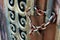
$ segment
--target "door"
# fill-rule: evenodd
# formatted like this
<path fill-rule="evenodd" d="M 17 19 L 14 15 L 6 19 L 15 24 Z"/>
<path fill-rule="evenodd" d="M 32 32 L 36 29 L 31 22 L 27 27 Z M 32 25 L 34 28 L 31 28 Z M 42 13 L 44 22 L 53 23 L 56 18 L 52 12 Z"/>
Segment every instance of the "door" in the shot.
<path fill-rule="evenodd" d="M 7 30 L 8 40 L 55 40 L 55 33 L 56 33 L 56 18 L 57 16 L 56 16 L 54 8 L 53 8 L 54 6 L 53 6 L 53 3 L 54 1 L 53 0 L 4 0 L 4 6 L 5 7 L 4 9 L 6 14 L 5 15 L 7 20 L 7 29 L 6 30 Z M 31 32 L 31 34 L 29 34 L 30 31 L 32 28 L 31 24 L 33 24 L 34 26 L 38 27 L 38 26 L 41 26 L 42 24 L 44 24 L 43 26 L 46 24 L 47 20 L 46 18 L 48 18 L 49 19 L 52 15 L 51 15 L 52 11 L 54 14 L 53 15 L 55 15 L 53 19 L 52 19 L 52 22 L 50 22 L 50 20 L 49 20 L 49 25 L 47 25 L 46 29 L 43 30 L 42 29 L 39 29 L 36 31 Z M 29 16 L 27 17 L 27 14 L 29 14 Z M 54 19 L 55 18 L 55 21 L 53 22 Z M 27 10 L 29 11 L 27 12 Z M 29 19 L 28 17 L 30 17 Z M 51 4 L 50 3 L 51 2 Z M 40 15 L 40 14 L 42 14 Z M 50 15 L 48 16 L 48 15 Z M 30 22 L 32 22 L 30 23 Z M 29 10 L 28 9 L 29 9 Z M 51 10 L 50 9 L 51 9 Z M 49 10 L 49 11 L 48 11 Z M 52 10 L 53 10 L 53 11 Z M 35 30 L 35 29 L 34 30 Z"/>

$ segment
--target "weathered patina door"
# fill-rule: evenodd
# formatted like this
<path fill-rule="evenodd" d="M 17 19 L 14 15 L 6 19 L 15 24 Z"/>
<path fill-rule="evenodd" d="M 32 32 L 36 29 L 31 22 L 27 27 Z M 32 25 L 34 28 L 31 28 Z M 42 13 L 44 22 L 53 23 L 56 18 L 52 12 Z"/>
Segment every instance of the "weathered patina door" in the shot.
<path fill-rule="evenodd" d="M 54 0 L 4 0 L 4 9 L 6 14 L 5 15 L 7 20 L 7 34 L 8 34 L 8 40 L 55 40 L 55 33 L 56 33 L 56 18 L 57 16 L 56 16 L 56 12 L 55 13 L 54 6 L 53 5 L 54 5 Z M 35 28 L 32 28 L 35 27 Z M 32 25 L 33 25 L 33 26 Z M 41 28 L 40 27 L 41 27 Z M 36 30 L 37 29 L 37 30 Z M 31 30 L 32 30 L 32 31 Z M 31 31 L 31 32 L 30 31 Z"/>

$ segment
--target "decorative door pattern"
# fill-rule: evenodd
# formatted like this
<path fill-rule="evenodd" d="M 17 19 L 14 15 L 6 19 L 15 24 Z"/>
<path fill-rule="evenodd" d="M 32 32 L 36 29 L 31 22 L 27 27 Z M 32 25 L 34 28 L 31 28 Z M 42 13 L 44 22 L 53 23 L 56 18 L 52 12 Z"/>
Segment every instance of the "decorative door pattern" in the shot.
<path fill-rule="evenodd" d="M 5 4 L 6 13 L 7 23 L 8 27 L 7 25 L 8 35 L 8 40 L 28 40 L 27 33 L 28 35 L 28 29 L 29 25 L 28 27 L 28 21 L 25 15 L 25 11 L 27 3 L 27 0 L 4 0 Z"/>
<path fill-rule="evenodd" d="M 4 0 L 5 9 L 6 13 L 5 15 L 7 20 L 7 30 L 8 36 L 8 40 L 55 40 L 56 26 L 57 17 L 56 19 L 57 16 L 56 13 L 54 9 L 55 5 L 53 4 L 54 2 L 54 0 Z M 50 2 L 51 2 L 51 3 L 50 4 Z"/>

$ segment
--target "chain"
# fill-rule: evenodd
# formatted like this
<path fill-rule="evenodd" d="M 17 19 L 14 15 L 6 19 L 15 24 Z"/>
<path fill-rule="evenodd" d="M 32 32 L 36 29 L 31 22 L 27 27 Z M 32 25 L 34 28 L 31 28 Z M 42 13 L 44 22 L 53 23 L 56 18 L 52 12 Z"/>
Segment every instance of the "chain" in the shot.
<path fill-rule="evenodd" d="M 40 17 L 41 14 L 42 16 L 42 14 L 38 12 L 46 13 L 47 12 L 39 9 L 39 11 L 36 7 L 29 7 L 28 10 L 25 11 L 28 12 L 33 8 L 34 8 L 34 9 Z"/>
<path fill-rule="evenodd" d="M 31 28 L 31 29 L 29 33 L 30 34 L 34 31 L 38 31 L 39 29 L 44 30 L 46 29 L 48 25 L 52 22 L 54 23 L 56 19 L 56 15 L 53 11 L 52 14 L 52 15 L 49 19 L 47 23 L 43 23 L 43 24 L 39 26 L 35 26 L 31 23 L 30 22 Z M 40 16 L 45 13 L 47 12 L 45 11 L 43 11 L 39 9 L 39 10 L 35 7 L 33 7 L 39 16 Z M 30 6 L 26 12 L 29 12 L 31 10 Z M 39 11 L 43 13 L 42 14 L 40 13 L 39 12 Z M 30 16 L 28 15 L 27 13 L 28 17 Z M 31 14 L 30 13 L 30 15 L 31 15 Z M 31 19 L 30 20 L 31 22 Z"/>

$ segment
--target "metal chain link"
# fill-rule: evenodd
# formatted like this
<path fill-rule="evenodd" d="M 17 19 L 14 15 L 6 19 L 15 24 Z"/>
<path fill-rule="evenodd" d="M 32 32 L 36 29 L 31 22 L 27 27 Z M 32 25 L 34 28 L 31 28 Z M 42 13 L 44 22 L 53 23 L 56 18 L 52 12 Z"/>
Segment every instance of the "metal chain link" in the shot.
<path fill-rule="evenodd" d="M 39 26 L 35 26 L 31 23 L 30 24 L 32 28 L 31 29 L 29 33 L 30 34 L 34 31 L 38 31 L 39 29 L 44 30 L 48 27 L 47 26 L 51 23 L 51 21 L 54 23 L 56 19 L 55 15 L 56 17 L 56 15 L 53 11 L 52 13 L 53 15 L 49 18 L 47 23 L 43 23 L 43 24 Z M 39 16 L 43 14 L 39 13 L 39 11 L 43 13 L 44 14 L 45 13 L 46 15 L 47 12 L 39 9 L 39 10 L 35 7 L 33 7 Z M 30 6 L 26 12 L 28 12 L 32 9 L 31 8 Z M 30 16 L 28 15 L 27 13 L 28 17 Z M 29 20 L 31 21 L 31 19 Z M 30 13 L 30 15 L 31 15 L 31 14 Z"/>

